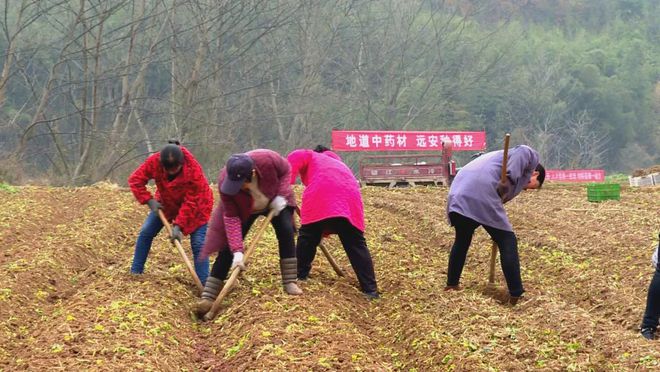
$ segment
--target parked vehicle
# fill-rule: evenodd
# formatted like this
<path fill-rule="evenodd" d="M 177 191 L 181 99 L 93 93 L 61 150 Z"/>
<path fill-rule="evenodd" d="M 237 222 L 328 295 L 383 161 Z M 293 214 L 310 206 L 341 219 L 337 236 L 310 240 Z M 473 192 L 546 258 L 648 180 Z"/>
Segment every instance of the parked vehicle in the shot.
<path fill-rule="evenodd" d="M 359 163 L 359 178 L 362 185 L 377 185 L 390 187 L 424 185 L 450 185 L 456 173 L 456 163 L 452 158 L 452 151 L 451 142 L 446 142 L 441 152 L 429 154 L 384 155 L 364 156 Z"/>

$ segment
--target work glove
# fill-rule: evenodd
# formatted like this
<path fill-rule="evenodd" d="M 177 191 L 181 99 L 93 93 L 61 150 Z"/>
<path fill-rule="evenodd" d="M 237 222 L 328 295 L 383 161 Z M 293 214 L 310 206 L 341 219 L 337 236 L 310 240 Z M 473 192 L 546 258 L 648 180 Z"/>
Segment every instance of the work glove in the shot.
<path fill-rule="evenodd" d="M 234 252 L 233 257 L 232 264 L 230 270 L 233 270 L 235 267 L 239 267 L 241 270 L 245 270 L 244 257 L 244 256 L 243 252 Z"/>
<path fill-rule="evenodd" d="M 660 244 L 659 247 L 655 249 L 651 259 L 654 269 L 658 267 L 658 255 L 660 247 Z"/>
<path fill-rule="evenodd" d="M 287 202 L 285 198 L 282 196 L 277 195 L 269 204 L 270 209 L 275 211 L 274 216 L 278 216 L 281 211 L 287 206 Z"/>
<path fill-rule="evenodd" d="M 147 203 L 152 212 L 157 213 L 159 209 L 163 209 L 162 208 L 161 204 L 155 199 L 153 198 L 150 199 L 149 199 Z"/>
<path fill-rule="evenodd" d="M 511 190 L 511 184 L 507 177 L 504 181 L 500 181 L 497 186 L 497 192 L 500 197 L 504 203 L 505 202 L 508 201 L 508 196 Z"/>
<path fill-rule="evenodd" d="M 173 225 L 171 232 L 170 239 L 170 240 L 173 244 L 175 240 L 181 241 L 183 237 L 182 231 L 178 225 Z"/>

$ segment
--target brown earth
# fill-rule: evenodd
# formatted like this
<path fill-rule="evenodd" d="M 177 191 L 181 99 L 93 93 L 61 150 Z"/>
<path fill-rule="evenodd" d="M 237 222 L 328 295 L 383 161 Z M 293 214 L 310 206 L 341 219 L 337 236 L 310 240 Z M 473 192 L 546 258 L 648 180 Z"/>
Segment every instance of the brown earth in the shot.
<path fill-rule="evenodd" d="M 645 169 L 637 169 L 633 171 L 632 175 L 633 177 L 637 177 L 644 176 L 656 173 L 660 173 L 660 165 L 656 165 Z"/>
<path fill-rule="evenodd" d="M 486 232 L 478 230 L 462 277 L 463 292 L 444 292 L 447 257 L 454 236 L 443 215 L 447 189 L 441 188 L 384 189 L 363 188 L 367 219 L 367 240 L 374 258 L 382 299 L 368 303 L 357 290 L 355 277 L 336 237 L 326 244 L 349 274 L 348 280 L 338 278 L 322 256 L 318 257 L 310 280 L 300 285 L 306 293 L 300 297 L 285 296 L 281 290 L 275 236 L 269 228 L 240 284 L 229 297 L 216 322 L 199 324 L 189 316 L 197 292 L 174 248 L 162 236 L 154 243 L 145 275 L 136 278 L 128 274 L 135 238 L 148 209 L 135 203 L 130 193 L 105 185 L 84 188 L 19 187 L 16 192 L 0 191 L 4 203 L 0 218 L 0 370 L 420 370 L 564 370 L 657 369 L 660 365 L 660 342 L 646 342 L 637 333 L 652 272 L 650 259 L 660 226 L 660 188 L 623 188 L 620 201 L 588 203 L 583 185 L 550 185 L 541 191 L 525 192 L 506 206 L 518 236 L 526 298 L 514 308 L 502 304 L 504 282 L 498 267 L 498 291 L 491 293 L 486 287 L 490 244 Z"/>

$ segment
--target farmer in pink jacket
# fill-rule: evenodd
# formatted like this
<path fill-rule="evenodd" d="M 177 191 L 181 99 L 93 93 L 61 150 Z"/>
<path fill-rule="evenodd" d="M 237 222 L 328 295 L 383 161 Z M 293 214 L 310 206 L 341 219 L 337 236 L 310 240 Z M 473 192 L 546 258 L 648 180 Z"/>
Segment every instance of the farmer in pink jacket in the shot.
<path fill-rule="evenodd" d="M 296 206 L 295 196 L 289 181 L 291 176 L 289 162 L 277 152 L 267 149 L 257 149 L 244 153 L 232 155 L 220 172 L 218 183 L 221 202 L 217 205 L 212 214 L 201 255 L 202 259 L 214 253 L 218 253 L 200 299 L 194 310 L 200 317 L 207 313 L 221 290 L 229 271 L 235 267 L 245 269 L 243 240 L 252 225 L 260 215 L 266 215 L 272 210 L 276 213 L 271 221 L 278 241 L 282 282 L 285 291 L 291 295 L 300 295 L 303 291 L 296 285 L 296 272 L 297 268 L 294 238 L 294 227 L 293 212 Z"/>
<path fill-rule="evenodd" d="M 291 167 L 291 184 L 294 184 L 299 174 L 305 189 L 302 195 L 301 222 L 297 243 L 298 279 L 303 280 L 308 278 L 317 247 L 324 235 L 337 233 L 345 250 L 365 296 L 369 299 L 379 298 L 372 259 L 364 237 L 364 209 L 358 182 L 349 168 L 343 163 L 338 155 L 323 146 L 319 145 L 314 150 L 300 149 L 291 152 L 287 157 Z"/>

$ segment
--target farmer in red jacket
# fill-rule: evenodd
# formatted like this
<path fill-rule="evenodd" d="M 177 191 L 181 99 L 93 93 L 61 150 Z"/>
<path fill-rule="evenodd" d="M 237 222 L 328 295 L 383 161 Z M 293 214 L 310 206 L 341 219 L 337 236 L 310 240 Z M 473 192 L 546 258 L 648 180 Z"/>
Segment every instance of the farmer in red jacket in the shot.
<path fill-rule="evenodd" d="M 292 169 L 291 176 L 291 184 L 295 183 L 298 174 L 305 188 L 302 195 L 301 224 L 297 245 L 298 268 L 297 274 L 299 279 L 303 280 L 308 278 L 317 249 L 324 235 L 337 233 L 360 284 L 361 290 L 368 299 L 379 298 L 373 262 L 363 234 L 365 229 L 363 203 L 358 182 L 350 169 L 343 163 L 338 155 L 323 146 L 319 145 L 313 150 L 301 149 L 291 152 L 287 157 Z"/>
<path fill-rule="evenodd" d="M 145 263 L 154 238 L 163 226 L 158 214 L 158 209 L 162 209 L 167 219 L 172 222 L 172 233 L 170 237 L 171 241 L 177 240 L 181 241 L 184 235 L 190 235 L 196 273 L 202 283 L 207 280 L 209 268 L 209 259 L 200 259 L 200 254 L 206 234 L 207 224 L 213 205 L 213 195 L 200 165 L 190 152 L 176 142 L 171 142 L 158 153 L 152 155 L 130 175 L 128 181 L 130 188 L 138 202 L 148 205 L 151 210 L 141 229 L 136 244 L 131 271 L 134 275 L 143 273 Z M 145 187 L 151 178 L 156 183 L 156 192 L 154 197 Z"/>
<path fill-rule="evenodd" d="M 294 240 L 293 212 L 296 205 L 294 192 L 289 182 L 291 176 L 289 162 L 273 150 L 257 149 L 244 153 L 232 155 L 220 173 L 218 180 L 221 202 L 214 210 L 202 252 L 202 257 L 208 257 L 211 253 L 219 252 L 195 311 L 201 316 L 208 312 L 219 293 L 230 269 L 237 267 L 244 268 L 243 256 L 244 250 L 243 240 L 252 225 L 260 215 L 266 215 L 271 210 L 275 210 L 275 216 L 271 221 L 278 240 L 282 280 L 285 291 L 292 295 L 302 294 L 302 290 L 296 284 L 297 261 Z"/>

